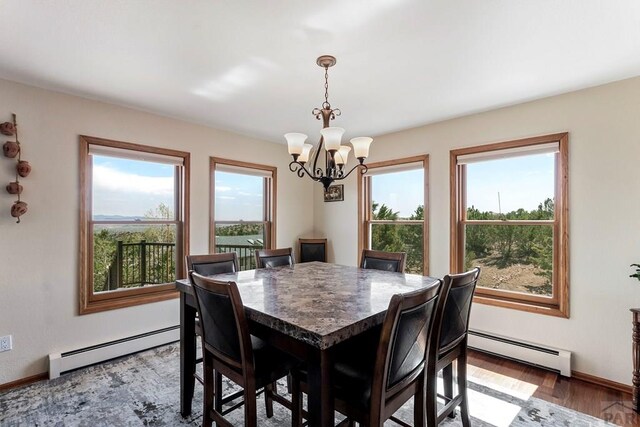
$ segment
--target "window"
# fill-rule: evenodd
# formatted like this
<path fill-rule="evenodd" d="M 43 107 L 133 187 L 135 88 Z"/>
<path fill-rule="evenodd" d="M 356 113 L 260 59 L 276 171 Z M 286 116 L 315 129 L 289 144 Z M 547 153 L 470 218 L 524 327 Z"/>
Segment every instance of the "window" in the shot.
<path fill-rule="evenodd" d="M 177 296 L 174 283 L 177 277 L 184 277 L 184 255 L 188 242 L 187 210 L 188 198 L 189 153 L 134 144 L 80 136 L 81 164 L 81 214 L 80 313 L 84 314 L 168 299 Z"/>
<path fill-rule="evenodd" d="M 451 151 L 451 270 L 461 272 L 480 265 L 482 271 L 476 294 L 477 302 L 564 317 L 568 317 L 568 212 L 567 199 L 568 177 L 568 134 L 564 133 Z"/>
<path fill-rule="evenodd" d="M 359 181 L 359 221 L 360 225 L 359 242 L 359 254 L 364 249 L 369 249 L 393 252 L 407 252 L 405 272 L 409 273 L 428 274 L 428 207 L 427 203 L 428 181 L 428 156 L 424 155 L 408 158 L 369 164 L 368 171 Z"/>
<path fill-rule="evenodd" d="M 210 252 L 215 253 L 237 252 L 241 270 L 255 269 L 255 249 L 275 248 L 276 167 L 216 158 L 211 158 L 211 205 Z"/>

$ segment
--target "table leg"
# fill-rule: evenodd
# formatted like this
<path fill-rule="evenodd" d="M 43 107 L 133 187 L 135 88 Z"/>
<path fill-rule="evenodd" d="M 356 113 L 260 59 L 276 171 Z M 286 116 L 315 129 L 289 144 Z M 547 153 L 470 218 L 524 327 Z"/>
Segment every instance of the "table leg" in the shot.
<path fill-rule="evenodd" d="M 187 296 L 183 291 L 180 294 L 180 394 L 181 416 L 188 417 L 191 413 L 195 382 L 194 373 L 195 373 L 196 357 L 195 317 L 195 309 L 187 304 Z"/>
<path fill-rule="evenodd" d="M 332 391 L 331 373 L 332 367 L 332 360 L 330 350 L 319 350 L 313 354 L 312 359 L 308 365 L 308 380 L 309 392 L 308 396 L 309 426 L 314 427 L 335 427 L 334 408 L 334 403 Z"/>

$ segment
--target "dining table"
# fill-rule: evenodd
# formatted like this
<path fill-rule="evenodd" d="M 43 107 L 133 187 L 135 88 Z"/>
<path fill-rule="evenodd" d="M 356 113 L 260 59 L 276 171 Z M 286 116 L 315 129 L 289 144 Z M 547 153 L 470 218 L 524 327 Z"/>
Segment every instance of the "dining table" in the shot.
<path fill-rule="evenodd" d="M 392 295 L 437 285 L 438 279 L 426 276 L 367 269 L 322 262 L 309 262 L 287 266 L 265 269 L 249 270 L 209 276 L 220 281 L 231 281 L 237 283 L 251 334 L 298 358 L 306 364 L 308 391 L 308 425 L 312 427 L 333 427 L 335 420 L 332 386 L 332 361 L 335 348 L 343 342 L 366 332 L 382 324 Z M 190 415 L 194 388 L 194 377 L 196 362 L 196 345 L 195 326 L 196 308 L 193 289 L 188 279 L 176 280 L 176 286 L 180 294 L 180 387 L 181 415 L 186 416 Z"/>

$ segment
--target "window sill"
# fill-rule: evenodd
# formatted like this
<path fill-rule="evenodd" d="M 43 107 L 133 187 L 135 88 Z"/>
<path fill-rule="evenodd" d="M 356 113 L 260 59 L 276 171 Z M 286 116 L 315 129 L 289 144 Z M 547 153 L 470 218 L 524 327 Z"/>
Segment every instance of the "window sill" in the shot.
<path fill-rule="evenodd" d="M 179 294 L 173 286 L 171 289 L 160 290 L 156 292 L 150 292 L 142 294 L 138 294 L 125 296 L 121 295 L 113 298 L 98 300 L 81 300 L 79 314 L 82 315 L 117 309 L 157 302 L 173 299 L 179 297 Z"/>
<path fill-rule="evenodd" d="M 522 311 L 551 316 L 569 319 L 569 310 L 568 305 L 564 306 L 560 305 L 546 305 L 522 301 L 517 301 L 502 299 L 475 294 L 473 302 L 476 303 L 493 306 L 512 309 Z"/>

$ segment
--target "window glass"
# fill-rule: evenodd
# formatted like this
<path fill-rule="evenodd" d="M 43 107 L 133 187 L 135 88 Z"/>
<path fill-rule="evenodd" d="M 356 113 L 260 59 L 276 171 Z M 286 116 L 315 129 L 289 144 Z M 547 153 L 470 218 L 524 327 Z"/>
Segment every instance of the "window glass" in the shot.
<path fill-rule="evenodd" d="M 492 225 L 466 224 L 465 229 L 465 271 L 479 265 L 483 269 L 478 285 L 485 288 L 539 295 L 551 297 L 553 289 L 552 283 L 553 265 L 553 225 Z"/>
<path fill-rule="evenodd" d="M 555 155 L 551 153 L 515 157 L 503 159 L 483 161 L 466 165 L 466 189 L 467 219 L 521 219 L 525 220 L 553 219 L 553 211 L 550 216 L 539 210 L 540 205 L 553 201 L 555 184 Z"/>
<path fill-rule="evenodd" d="M 258 176 L 241 174 L 222 171 L 215 171 L 215 215 L 216 221 L 262 221 L 264 217 L 264 194 L 265 178 Z"/>
<path fill-rule="evenodd" d="M 99 221 L 166 220 L 175 220 L 175 213 L 173 207 L 175 203 L 175 166 L 166 164 L 104 156 L 94 155 L 92 159 L 92 213 L 94 221 Z"/>
<path fill-rule="evenodd" d="M 221 253 L 236 252 L 238 256 L 239 266 L 241 270 L 255 269 L 255 250 L 264 249 L 266 240 L 265 231 L 265 224 L 261 223 L 242 223 L 228 224 L 216 224 L 215 231 L 216 253 Z"/>
<path fill-rule="evenodd" d="M 423 224 L 383 224 L 372 222 L 371 227 L 371 240 L 370 249 L 389 252 L 407 252 L 405 272 L 421 274 L 423 270 Z"/>
<path fill-rule="evenodd" d="M 276 179 L 276 168 L 264 165 L 251 164 L 230 160 L 211 158 L 211 168 L 213 181 L 211 198 L 215 201 L 211 219 L 213 226 L 210 232 L 210 249 L 215 253 L 237 252 L 240 270 L 256 269 L 255 250 L 272 247 L 272 241 L 275 228 L 273 216 L 275 215 L 275 192 L 272 187 Z"/>
<path fill-rule="evenodd" d="M 405 271 L 409 273 L 423 274 L 424 267 L 424 168 L 410 170 L 375 174 L 370 177 L 371 211 L 371 220 L 368 232 L 370 249 L 391 252 L 407 252 Z"/>
<path fill-rule="evenodd" d="M 483 271 L 479 285 L 486 288 L 548 296 L 552 296 L 553 226 L 519 225 L 502 221 L 554 220 L 555 154 L 549 153 L 475 162 L 466 165 L 467 220 L 501 221 L 500 225 L 470 224 L 465 225 L 465 270 L 479 265 Z"/>
<path fill-rule="evenodd" d="M 93 253 L 94 257 L 93 280 L 94 292 L 102 292 L 130 288 L 169 283 L 174 282 L 176 278 L 176 224 L 147 224 L 143 225 L 121 224 L 96 224 L 93 228 Z"/>
<path fill-rule="evenodd" d="M 373 211 L 374 215 L 374 219 L 408 219 L 416 214 L 417 209 L 424 205 L 424 173 L 423 169 L 416 169 L 407 171 L 393 172 L 376 175 L 371 177 Z"/>

